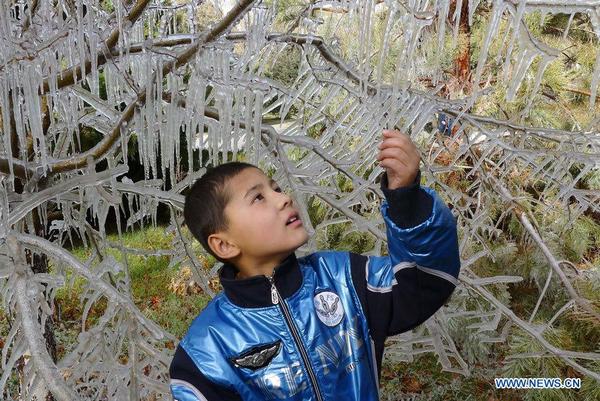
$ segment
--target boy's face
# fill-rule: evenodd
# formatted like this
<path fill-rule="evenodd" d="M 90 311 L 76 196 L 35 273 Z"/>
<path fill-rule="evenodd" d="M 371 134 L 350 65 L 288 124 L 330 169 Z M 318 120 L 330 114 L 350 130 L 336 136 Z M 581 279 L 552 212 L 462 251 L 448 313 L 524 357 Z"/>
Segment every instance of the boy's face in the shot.
<path fill-rule="evenodd" d="M 294 251 L 308 240 L 308 234 L 302 222 L 286 225 L 288 219 L 291 213 L 298 213 L 291 197 L 287 194 L 282 192 L 278 184 L 263 173 L 259 168 L 246 168 L 227 182 L 227 189 L 231 194 L 231 198 L 224 211 L 229 223 L 229 230 L 209 236 L 209 242 L 217 248 L 215 252 L 227 259 L 232 259 L 242 272 L 247 275 L 257 268 L 256 274 L 261 274 L 260 270 L 275 266 L 284 258 Z"/>

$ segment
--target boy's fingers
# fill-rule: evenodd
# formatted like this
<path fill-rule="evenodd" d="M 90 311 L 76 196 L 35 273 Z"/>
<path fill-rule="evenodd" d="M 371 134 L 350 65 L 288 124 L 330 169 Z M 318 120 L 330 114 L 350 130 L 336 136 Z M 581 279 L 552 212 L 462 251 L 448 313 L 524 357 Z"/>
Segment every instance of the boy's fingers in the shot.
<path fill-rule="evenodd" d="M 400 131 L 395 129 L 383 129 L 382 132 L 384 134 L 404 134 Z"/>
<path fill-rule="evenodd" d="M 410 138 L 409 135 L 408 135 L 397 130 L 383 130 L 383 132 L 382 132 L 384 137 L 405 137 Z"/>
<path fill-rule="evenodd" d="M 380 166 L 385 167 L 391 169 L 395 171 L 402 171 L 408 168 L 408 166 L 401 161 L 397 159 L 391 158 L 384 158 L 384 159 L 380 161 Z"/>
<path fill-rule="evenodd" d="M 387 138 L 382 141 L 378 146 L 378 148 L 383 149 L 389 147 L 395 146 L 396 147 L 408 148 L 412 148 L 415 146 L 410 142 L 405 141 L 398 137 L 394 137 L 392 138 Z"/>
<path fill-rule="evenodd" d="M 379 159 L 379 164 L 383 163 L 387 164 L 391 163 L 393 166 L 391 167 L 397 167 L 402 169 L 403 170 L 410 168 L 409 164 L 406 160 L 400 159 L 396 157 L 383 157 Z"/>
<path fill-rule="evenodd" d="M 394 147 L 390 148 L 387 148 L 380 151 L 377 158 L 380 159 L 387 158 L 385 157 L 391 158 L 404 159 L 411 160 L 412 158 L 405 149 L 404 149 L 400 147 Z"/>

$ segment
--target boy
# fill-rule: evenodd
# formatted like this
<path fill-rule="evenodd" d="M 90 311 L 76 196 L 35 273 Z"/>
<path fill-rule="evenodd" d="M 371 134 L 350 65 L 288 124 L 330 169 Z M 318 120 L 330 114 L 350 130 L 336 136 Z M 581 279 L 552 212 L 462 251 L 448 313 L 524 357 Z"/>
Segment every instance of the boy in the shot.
<path fill-rule="evenodd" d="M 224 263 L 218 274 L 225 291 L 215 297 L 195 319 L 179 344 L 170 367 L 170 386 L 174 399 L 180 401 L 247 400 L 375 401 L 379 399 L 380 368 L 386 337 L 412 329 L 428 319 L 446 302 L 456 286 L 460 267 L 455 218 L 433 189 L 420 186 L 419 153 L 408 136 L 397 131 L 385 130 L 377 159 L 386 170 L 380 184 L 386 198 L 380 207 L 386 226 L 389 256 L 367 256 L 351 252 L 319 251 L 297 259 L 293 252 L 309 239 L 292 199 L 259 169 L 251 164 L 233 162 L 220 165 L 195 182 L 186 196 L 184 214 L 188 228 L 210 254 Z"/>

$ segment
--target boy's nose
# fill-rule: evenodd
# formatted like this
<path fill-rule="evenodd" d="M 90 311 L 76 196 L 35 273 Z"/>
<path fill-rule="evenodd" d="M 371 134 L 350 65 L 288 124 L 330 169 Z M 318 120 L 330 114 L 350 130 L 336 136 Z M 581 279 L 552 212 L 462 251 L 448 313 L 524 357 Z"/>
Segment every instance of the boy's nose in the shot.
<path fill-rule="evenodd" d="M 288 194 L 286 192 L 282 192 L 282 199 L 283 205 L 282 203 L 282 208 L 286 208 L 285 207 L 288 203 L 291 204 L 293 203 L 292 197 Z"/>

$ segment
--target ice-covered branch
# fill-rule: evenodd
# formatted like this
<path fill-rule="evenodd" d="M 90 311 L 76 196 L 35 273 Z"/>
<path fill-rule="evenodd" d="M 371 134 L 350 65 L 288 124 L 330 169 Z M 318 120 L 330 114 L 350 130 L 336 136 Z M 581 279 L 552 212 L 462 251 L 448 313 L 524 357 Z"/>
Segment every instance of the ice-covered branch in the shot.
<path fill-rule="evenodd" d="M 30 177 L 34 176 L 35 172 L 34 170 L 28 167 L 22 161 L 12 159 L 12 167 L 14 176 L 18 177 L 25 180 Z M 5 158 L 0 158 L 0 172 L 6 175 L 11 175 L 9 159 Z"/>
<path fill-rule="evenodd" d="M 15 224 L 29 213 L 35 208 L 44 203 L 60 195 L 70 191 L 76 188 L 80 189 L 89 186 L 95 186 L 109 180 L 126 173 L 128 170 L 128 166 L 122 165 L 113 170 L 109 170 L 99 173 L 89 174 L 82 176 L 76 176 L 66 181 L 60 182 L 52 186 L 34 194 L 28 197 L 11 212 L 8 221 L 9 226 Z"/>
<path fill-rule="evenodd" d="M 42 93 L 46 93 L 52 88 L 60 89 L 73 84 L 84 77 L 89 74 L 92 68 L 92 60 L 87 59 L 79 64 L 62 71 L 53 77 L 49 77 L 44 79 L 41 89 Z M 117 43 L 121 34 L 121 28 L 119 26 L 114 28 L 103 44 L 99 54 L 98 52 L 95 61 L 96 65 L 103 65 L 106 61 L 106 57 L 105 52 L 110 53 Z M 132 25 L 137 21 L 151 0 L 138 0 L 132 8 L 128 15 L 123 20 Z"/>
<path fill-rule="evenodd" d="M 50 171 L 54 174 L 80 168 L 87 165 L 88 157 L 92 157 L 93 160 L 97 160 L 106 155 L 121 136 L 121 130 L 126 130 L 128 122 L 133 118 L 135 109 L 143 105 L 147 98 L 148 90 L 145 88 L 137 93 L 136 100 L 129 104 L 115 125 L 111 133 L 103 138 L 96 146 L 88 151 L 81 154 L 76 157 L 51 163 L 48 167 Z M 194 43 L 184 50 L 179 53 L 174 61 L 164 65 L 161 72 L 161 76 L 165 76 L 175 69 L 189 61 L 201 47 L 215 40 L 248 12 L 254 0 L 242 0 L 221 20 L 210 30 L 201 34 Z M 152 85 L 156 78 L 157 72 L 155 71 L 149 81 L 148 86 Z"/>
<path fill-rule="evenodd" d="M 64 249 L 59 247 L 47 240 L 36 236 L 14 232 L 13 234 L 17 241 L 27 246 L 34 247 L 57 259 L 61 260 L 68 264 L 69 268 L 88 281 L 90 285 L 98 289 L 105 296 L 113 302 L 126 310 L 147 330 L 152 334 L 154 338 L 159 339 L 166 337 L 173 338 L 172 336 L 142 314 L 132 300 L 120 293 L 113 287 L 104 281 L 99 279 L 88 269 L 84 266 L 72 255 Z"/>
<path fill-rule="evenodd" d="M 545 348 L 550 352 L 563 360 L 568 365 L 585 375 L 591 377 L 600 382 L 600 374 L 586 368 L 573 360 L 574 358 L 595 359 L 595 354 L 571 352 L 565 352 L 561 349 L 556 347 L 551 344 L 530 324 L 521 319 L 511 310 L 495 297 L 486 289 L 473 283 L 473 279 L 479 278 L 471 272 L 469 272 L 471 277 L 465 275 L 462 279 L 467 285 L 471 285 L 473 289 L 498 309 L 513 322 L 533 337 Z"/>
<path fill-rule="evenodd" d="M 28 347 L 38 372 L 41 374 L 48 388 L 57 399 L 63 401 L 72 401 L 80 399 L 65 383 L 59 371 L 49 355 L 45 345 L 46 341 L 43 337 L 41 328 L 36 318 L 38 314 L 36 309 L 35 311 L 30 302 L 31 292 L 36 293 L 37 288 L 28 288 L 28 275 L 26 274 L 27 268 L 21 249 L 15 237 L 9 236 L 7 240 L 15 265 L 16 277 L 14 290 L 23 334 L 27 342 Z"/>
<path fill-rule="evenodd" d="M 598 323 L 600 323 L 600 314 L 588 300 L 580 296 L 573 287 L 569 279 L 563 271 L 557 260 L 548 248 L 536 230 L 532 225 L 525 213 L 520 207 L 514 207 L 513 210 L 524 227 L 534 240 L 537 245 L 542 251 L 553 270 L 558 276 L 565 287 L 570 297 L 579 305 L 589 313 L 596 318 Z M 515 202 L 514 198 L 504 186 L 496 180 L 493 180 L 500 193 L 510 202 Z"/>

